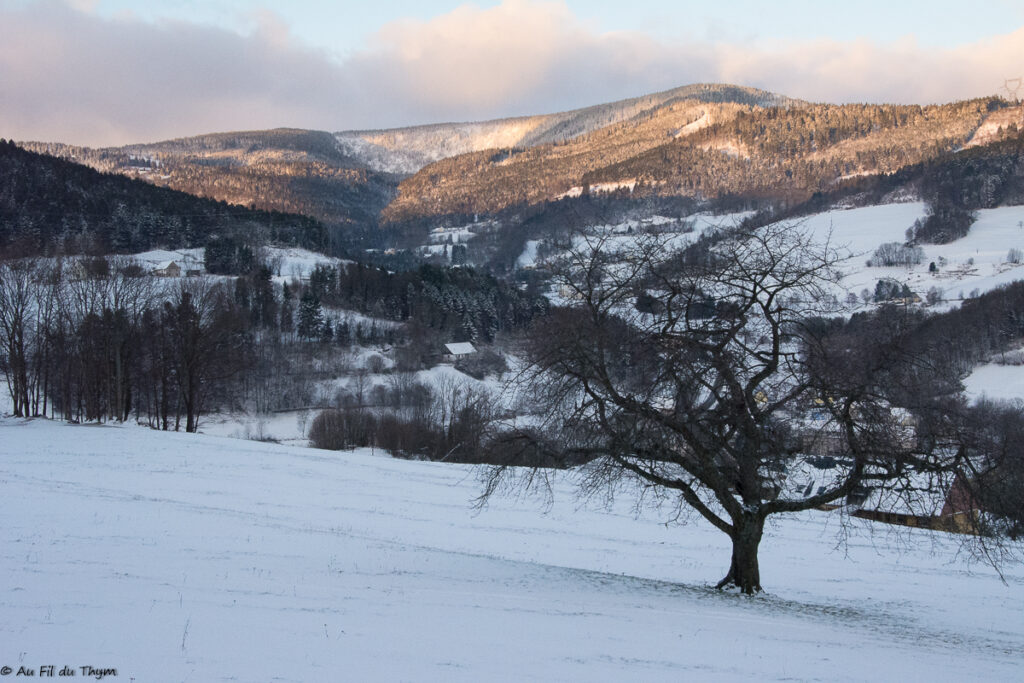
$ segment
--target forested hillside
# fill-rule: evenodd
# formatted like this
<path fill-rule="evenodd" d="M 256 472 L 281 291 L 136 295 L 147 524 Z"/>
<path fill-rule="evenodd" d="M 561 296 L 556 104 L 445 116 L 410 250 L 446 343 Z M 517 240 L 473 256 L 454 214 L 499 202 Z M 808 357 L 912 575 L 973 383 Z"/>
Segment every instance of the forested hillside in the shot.
<path fill-rule="evenodd" d="M 324 132 L 289 129 L 274 130 L 215 134 L 116 148 L 94 149 L 47 143 L 26 143 L 26 148 L 83 163 L 101 171 L 124 174 L 161 186 L 238 205 L 264 210 L 304 214 L 335 226 L 365 226 L 375 224 L 377 215 L 393 196 L 397 178 L 371 170 L 362 162 L 342 153 L 333 136 Z"/>
<path fill-rule="evenodd" d="M 137 252 L 155 248 L 178 248 L 204 246 L 213 235 L 247 235 L 254 241 L 300 246 L 315 250 L 324 250 L 328 243 L 328 230 L 316 220 L 298 215 L 254 210 L 163 188 L 116 174 L 101 173 L 82 165 L 20 148 L 12 142 L 0 141 L 0 251 L 22 254 Z"/>
<path fill-rule="evenodd" d="M 1020 114 L 1003 100 L 991 98 L 936 106 L 856 105 L 798 105 L 775 107 L 685 101 L 668 104 L 633 119 L 560 144 L 468 154 L 434 163 L 400 185 L 398 198 L 383 212 L 387 220 L 404 220 L 412 216 L 493 212 L 511 206 L 589 193 L 615 193 L 633 196 L 681 196 L 707 200 L 736 197 L 796 203 L 830 190 L 847 178 L 892 172 L 964 148 L 993 113 L 1008 121 Z M 1018 127 L 1014 124 L 986 132 L 986 141 L 1017 137 Z"/>

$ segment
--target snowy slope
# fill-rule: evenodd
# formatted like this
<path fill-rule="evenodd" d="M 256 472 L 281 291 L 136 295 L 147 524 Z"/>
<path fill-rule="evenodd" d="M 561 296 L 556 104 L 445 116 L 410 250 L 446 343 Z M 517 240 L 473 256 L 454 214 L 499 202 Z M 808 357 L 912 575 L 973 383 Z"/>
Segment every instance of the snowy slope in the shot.
<path fill-rule="evenodd" d="M 626 499 L 611 512 L 578 505 L 563 483 L 556 487 L 555 505 L 544 515 L 533 499 L 498 499 L 477 515 L 469 507 L 479 488 L 471 468 L 399 461 L 363 453 L 335 453 L 141 429 L 0 420 L 0 542 L 0 664 L 116 667 L 123 681 L 237 681 L 826 680 L 1018 680 L 1024 667 L 1024 569 L 1010 566 L 1004 586 L 990 569 L 953 560 L 955 538 L 918 531 L 907 548 L 886 533 L 855 527 L 846 552 L 835 549 L 836 518 L 820 512 L 791 517 L 767 531 L 761 572 L 770 594 L 749 600 L 706 588 L 724 570 L 728 551 L 723 535 L 702 525 L 664 525 L 669 512 L 634 515 Z"/>
<path fill-rule="evenodd" d="M 1024 401 L 1024 366 L 1004 365 L 988 363 L 976 367 L 970 375 L 963 380 L 967 396 L 973 399 L 985 397 L 994 400 L 1015 401 L 1020 400 Z"/>
<path fill-rule="evenodd" d="M 932 287 L 937 290 L 945 308 L 957 305 L 964 299 L 1024 278 L 1024 263 L 1007 263 L 1010 249 L 1024 250 L 1024 205 L 982 210 L 967 236 L 946 245 L 922 245 L 923 261 L 914 267 L 870 267 L 865 264 L 881 244 L 894 242 L 904 244 L 906 230 L 926 214 L 925 203 L 912 202 L 833 210 L 785 222 L 799 230 L 810 233 L 822 244 L 828 244 L 840 258 L 839 268 L 844 277 L 834 292 L 843 301 L 850 293 L 859 296 L 865 289 L 872 293 L 878 280 L 888 278 L 905 283 L 923 299 Z M 626 250 L 636 242 L 635 233 L 652 225 L 671 228 L 672 219 L 657 217 L 644 221 L 636 220 L 610 226 L 592 226 L 588 232 L 599 237 L 604 249 L 614 252 Z M 736 225 L 750 213 L 739 213 L 720 216 L 698 214 L 685 218 L 694 231 L 675 235 L 665 245 L 675 249 L 684 246 L 708 230 Z M 536 265 L 537 242 L 528 243 L 517 263 L 521 267 Z M 578 237 L 573 244 L 578 248 L 594 238 Z M 934 273 L 928 269 L 933 261 L 937 265 Z"/>
<path fill-rule="evenodd" d="M 845 276 L 842 284 L 845 291 L 859 294 L 864 287 L 872 291 L 877 280 L 887 276 L 905 283 L 923 298 L 930 287 L 938 288 L 947 300 L 958 300 L 976 290 L 982 293 L 1016 280 L 1024 279 L 1024 266 L 1005 263 L 1010 248 L 1024 249 L 1024 206 L 1012 206 L 978 211 L 978 221 L 973 224 L 967 236 L 946 245 L 921 245 L 925 255 L 921 263 L 913 268 L 897 267 L 867 267 L 865 263 L 877 247 L 886 242 L 905 242 L 905 230 L 926 213 L 924 203 L 903 203 L 831 211 L 811 216 L 800 222 L 804 229 L 810 230 L 822 240 L 830 238 L 830 244 L 851 256 L 841 265 Z M 929 273 L 930 262 L 938 263 L 941 257 L 947 265 L 939 267 L 936 273 Z"/>

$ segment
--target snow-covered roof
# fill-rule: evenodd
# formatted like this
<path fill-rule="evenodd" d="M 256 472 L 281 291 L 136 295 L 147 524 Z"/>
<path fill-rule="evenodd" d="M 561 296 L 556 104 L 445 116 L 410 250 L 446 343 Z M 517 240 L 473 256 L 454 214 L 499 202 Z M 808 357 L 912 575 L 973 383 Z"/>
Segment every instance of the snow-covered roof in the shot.
<path fill-rule="evenodd" d="M 476 353 L 475 347 L 469 342 L 461 342 L 457 343 L 450 343 L 444 344 L 449 354 L 458 356 Z"/>
<path fill-rule="evenodd" d="M 918 516 L 941 516 L 950 491 L 954 484 L 956 475 L 953 471 L 940 473 L 913 473 L 905 474 L 898 479 L 884 486 L 873 488 L 867 499 L 859 507 L 863 510 Z"/>

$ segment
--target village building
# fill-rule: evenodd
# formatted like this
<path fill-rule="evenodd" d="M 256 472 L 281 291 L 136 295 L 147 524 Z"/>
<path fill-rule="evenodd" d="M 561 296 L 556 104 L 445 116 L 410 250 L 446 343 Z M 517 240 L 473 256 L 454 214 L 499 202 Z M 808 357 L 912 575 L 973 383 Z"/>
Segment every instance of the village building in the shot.
<path fill-rule="evenodd" d="M 475 354 L 477 351 L 471 342 L 458 342 L 454 343 L 445 343 L 445 351 L 442 357 L 445 362 L 454 362 L 462 358 Z"/>
<path fill-rule="evenodd" d="M 161 277 L 181 277 L 181 267 L 174 261 L 169 261 L 158 264 L 152 271 L 153 275 Z"/>

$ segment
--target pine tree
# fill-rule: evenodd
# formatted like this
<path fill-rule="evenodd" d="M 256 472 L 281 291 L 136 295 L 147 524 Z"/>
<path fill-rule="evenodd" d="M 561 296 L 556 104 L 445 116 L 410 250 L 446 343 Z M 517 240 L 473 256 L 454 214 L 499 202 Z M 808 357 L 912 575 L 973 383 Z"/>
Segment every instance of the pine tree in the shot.
<path fill-rule="evenodd" d="M 287 283 L 282 283 L 282 300 L 280 312 L 280 329 L 283 334 L 291 333 L 293 326 L 293 295 Z"/>
<path fill-rule="evenodd" d="M 311 339 L 319 337 L 323 326 L 323 317 L 320 300 L 308 289 L 301 298 L 298 313 L 298 323 L 297 332 L 300 337 L 306 339 Z"/>

